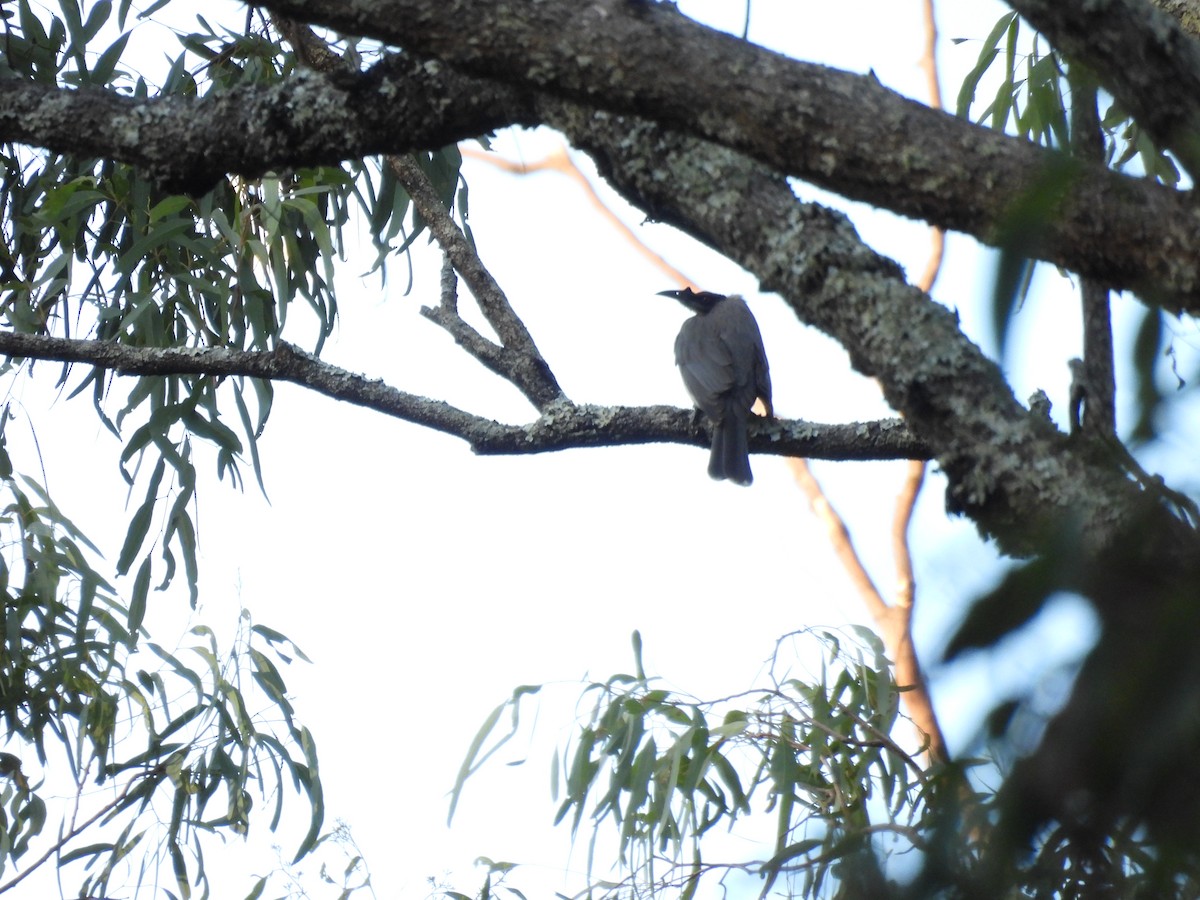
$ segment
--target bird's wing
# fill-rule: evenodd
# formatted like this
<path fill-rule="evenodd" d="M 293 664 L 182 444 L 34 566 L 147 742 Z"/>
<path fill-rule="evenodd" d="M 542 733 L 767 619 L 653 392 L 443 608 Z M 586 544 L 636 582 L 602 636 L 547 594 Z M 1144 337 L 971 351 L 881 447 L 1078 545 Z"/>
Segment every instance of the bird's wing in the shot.
<path fill-rule="evenodd" d="M 719 329 L 720 322 L 712 319 L 711 315 L 698 315 L 686 320 L 676 340 L 675 355 L 685 386 L 698 407 L 714 421 L 724 416 L 725 400 L 734 384 L 734 360 L 728 344 L 722 339 Z"/>
<path fill-rule="evenodd" d="M 748 410 L 757 397 L 762 397 L 769 411 L 771 407 L 771 385 L 765 350 L 759 328 L 748 306 L 741 297 L 734 296 L 727 299 L 710 314 L 718 319 L 714 324 L 716 330 L 722 337 L 730 362 L 730 383 L 727 389 L 731 400 L 738 408 Z"/>

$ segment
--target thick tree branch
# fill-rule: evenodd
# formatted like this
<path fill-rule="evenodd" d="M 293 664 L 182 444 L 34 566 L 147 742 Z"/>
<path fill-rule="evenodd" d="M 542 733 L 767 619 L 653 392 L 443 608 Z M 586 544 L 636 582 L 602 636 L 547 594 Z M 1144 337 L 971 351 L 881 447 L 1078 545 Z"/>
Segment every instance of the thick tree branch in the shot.
<path fill-rule="evenodd" d="M 71 90 L 7 78 L 0 94 L 0 141 L 21 142 L 80 157 L 110 158 L 136 165 L 167 189 L 201 195 L 228 173 L 254 177 L 276 170 L 340 162 L 373 154 L 437 148 L 511 124 L 536 124 L 529 97 L 500 86 L 463 76 L 438 63 L 393 55 L 365 73 L 328 73 L 300 70 L 284 85 L 257 85 L 211 93 L 199 100 L 171 96 L 143 99 L 89 87 Z"/>
<path fill-rule="evenodd" d="M 1200 310 L 1200 270 L 1181 262 L 1200 241 L 1200 225 L 1175 193 L 973 125 L 899 96 L 870 78 L 790 59 L 687 20 L 668 4 L 602 0 L 581 6 L 573 0 L 504 5 L 482 0 L 266 0 L 260 4 L 290 16 L 377 38 L 417 53 L 434 56 L 466 72 L 526 89 L 531 86 L 596 107 L 652 119 L 673 129 L 735 148 L 781 171 L 858 200 L 970 234 L 995 245 L 1018 240 L 1023 251 L 1122 288 L 1132 288 L 1173 310 Z M 1052 196 L 1053 221 L 1038 223 L 1036 235 L 1018 210 L 1036 196 L 1042 208 Z"/>
<path fill-rule="evenodd" d="M 23 359 L 40 359 L 86 364 L 124 374 L 157 376 L 178 375 L 242 376 L 295 383 L 318 393 L 463 439 L 480 455 L 523 455 L 577 448 L 666 442 L 708 447 L 712 437 L 706 425 L 696 422 L 692 411 L 671 407 L 603 407 L 559 402 L 551 405 L 536 421 L 523 426 L 503 424 L 459 409 L 444 402 L 417 396 L 330 364 L 285 343 L 272 351 L 242 351 L 225 348 L 170 348 L 134 347 L 107 341 L 77 340 L 0 331 L 0 355 Z M 799 421 L 772 420 L 758 423 L 751 436 L 751 450 L 777 455 L 802 455 L 814 458 L 860 460 L 928 458 L 928 450 L 898 419 L 828 425 Z"/>
<path fill-rule="evenodd" d="M 1061 0 L 1009 0 L 1010 5 L 1070 58 L 1085 63 L 1143 127 L 1163 145 L 1173 151 L 1193 177 L 1200 175 L 1200 44 L 1173 17 L 1145 0 L 1092 0 L 1088 2 L 1065 2 Z"/>
<path fill-rule="evenodd" d="M 1171 311 L 1200 312 L 1200 258 L 1189 250 L 1200 244 L 1200 226 L 1185 195 L 1093 167 L 1072 168 L 1063 155 L 976 126 L 905 100 L 868 78 L 786 59 L 656 9 L 649 21 L 631 4 L 616 4 L 563 65 L 571 72 L 579 55 L 599 60 L 605 74 L 590 82 L 589 103 L 613 106 L 635 104 L 682 128 L 740 145 L 783 170 L 843 194 L 997 243 L 1020 237 L 1025 252 L 1121 288 L 1133 288 Z M 436 147 L 510 124 L 537 124 L 536 98 L 531 91 L 461 74 L 448 66 L 392 55 L 362 75 L 303 72 L 284 85 L 230 90 L 195 101 L 167 97 L 141 100 L 95 89 L 67 90 L 13 80 L 0 93 L 0 137 L 79 156 L 99 156 L 135 163 L 170 189 L 201 193 L 227 173 L 256 177 L 268 171 Z M 1040 224 L 1037 235 L 1014 235 L 1013 200 L 1047 188 L 1059 194 L 1057 219 Z M 385 0 L 358 4 L 281 2 L 270 6 L 332 9 L 380 12 Z M 537 6 L 563 10 L 568 19 L 582 15 L 575 4 L 561 1 Z M 663 47 L 672 47 L 672 79 L 662 78 Z M 451 19 L 449 27 L 463 42 L 472 32 Z M 429 5 L 441 14 L 441 0 L 404 0 L 418 7 Z M 751 96 L 744 96 L 753 74 L 766 79 Z M 634 96 L 597 93 L 625 84 Z M 546 35 L 526 35 L 533 51 Z M 613 59 L 599 52 L 615 44 Z M 723 71 L 746 73 L 733 81 Z"/>

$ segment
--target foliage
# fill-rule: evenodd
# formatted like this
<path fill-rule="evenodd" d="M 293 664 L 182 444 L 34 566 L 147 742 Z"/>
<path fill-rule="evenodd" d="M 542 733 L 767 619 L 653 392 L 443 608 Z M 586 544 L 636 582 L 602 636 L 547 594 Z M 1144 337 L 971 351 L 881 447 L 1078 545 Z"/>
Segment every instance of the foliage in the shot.
<path fill-rule="evenodd" d="M 956 114 L 1001 131 L 1008 131 L 1026 139 L 1050 147 L 1069 147 L 1071 142 L 1069 119 L 1070 91 L 1067 81 L 1069 62 L 1034 31 L 1025 37 L 1021 31 L 1022 21 L 1016 13 L 1007 13 L 999 19 L 982 43 L 976 64 L 964 79 L 957 96 Z M 1171 156 L 1153 143 L 1151 139 L 1118 103 L 1110 99 L 1102 123 L 1107 139 L 1105 163 L 1122 170 L 1136 160 L 1142 173 L 1173 187 L 1180 185 L 1180 171 Z M 981 82 L 989 75 L 1000 78 L 993 97 L 980 112 L 974 111 Z"/>
<path fill-rule="evenodd" d="M 900 718 L 899 695 L 878 637 L 857 626 L 844 633 L 806 629 L 778 641 L 766 687 L 716 701 L 699 701 L 659 687 L 642 671 L 640 635 L 634 634 L 636 674 L 619 674 L 585 688 L 591 704 L 573 739 L 550 763 L 554 797 L 560 800 L 556 822 L 568 822 L 573 836 L 587 823 L 590 871 L 602 827 L 610 827 L 617 839 L 621 879 L 594 882 L 597 897 L 656 895 L 692 897 L 707 878 L 727 882 L 734 871 L 758 876 L 761 892 L 811 896 L 839 890 L 855 895 L 884 889 L 888 859 L 897 860 L 902 870 L 913 851 L 926 852 L 939 838 L 943 823 L 936 810 L 955 805 L 964 785 L 957 767 L 926 771 L 918 749 L 901 747 L 892 736 Z M 463 766 L 468 774 L 518 731 L 522 701 L 537 690 L 524 687 L 488 717 Z M 727 830 L 750 823 L 749 834 L 768 821 L 772 823 L 760 859 L 709 862 L 703 854 L 704 839 L 719 826 Z M 819 671 L 806 678 L 792 672 L 799 660 L 820 659 Z M 511 730 L 497 736 L 495 729 L 505 708 L 511 711 Z"/>
<path fill-rule="evenodd" d="M 376 897 L 367 863 L 353 837 L 350 826 L 340 820 L 335 827 L 318 839 L 310 854 L 302 860 L 280 859 L 275 871 L 258 879 L 245 900 L 253 900 L 268 896 L 267 891 L 283 889 L 285 893 L 274 896 L 307 898 L 313 895 L 307 886 L 317 883 L 336 892 L 337 900 L 346 900 L 354 895 Z M 307 869 L 315 864 L 319 867 L 315 879 Z"/>
<path fill-rule="evenodd" d="M 0 709 L 7 742 L 1 768 L 8 779 L 0 822 L 0 876 L 22 859 L 23 871 L 0 884 L 0 892 L 18 883 L 55 853 L 58 867 L 80 872 L 80 896 L 106 895 L 114 885 L 142 884 L 160 855 L 169 860 L 178 896 L 191 896 L 193 884 L 208 888 L 202 847 L 205 834 L 246 835 L 256 797 L 268 803 L 270 827 L 278 825 L 289 788 L 306 796 L 311 824 L 298 849 L 302 855 L 316 842 L 324 812 L 312 734 L 296 721 L 280 668 L 302 654 L 286 637 L 243 616 L 231 648 L 223 651 L 210 627 L 196 626 L 188 645 L 174 650 L 144 640 L 144 607 L 123 604 L 89 559 L 96 549 L 31 478 L 16 475 L 0 434 L 0 470 L 7 503 L 1 514 L 0 593 L 4 611 L 5 639 L 0 661 Z M 64 782 L 74 785 L 73 810 L 49 800 L 62 795 Z M 57 834 L 43 830 L 52 811 L 63 819 Z M 48 847 L 32 865 L 24 858 Z M 45 771 L 40 780 L 31 773 L 36 764 Z M 102 785 L 111 799 L 97 800 Z"/>
<path fill-rule="evenodd" d="M 0 870 L 37 846 L 49 813 L 38 787 L 25 784 L 32 752 L 55 784 L 68 772 L 81 797 L 86 783 L 114 784 L 115 797 L 91 819 L 107 836 L 78 847 L 72 831 L 55 844 L 61 866 L 82 866 L 81 895 L 141 881 L 167 859 L 180 896 L 207 882 L 201 839 L 206 834 L 246 835 L 256 795 L 269 803 L 258 815 L 272 831 L 280 824 L 287 785 L 306 797 L 310 825 L 298 845 L 297 859 L 319 842 L 323 805 L 313 736 L 295 718 L 279 666 L 299 653 L 282 634 L 243 618 L 231 649 L 221 649 L 212 630 L 200 625 L 181 651 L 146 642 L 142 627 L 151 588 L 166 589 L 181 569 L 194 607 L 199 595 L 195 511 L 198 442 L 214 448 L 217 474 L 240 488 L 247 457 L 260 487 L 264 486 L 257 445 L 275 396 L 270 381 L 171 375 L 116 380 L 97 368 L 77 374 L 64 366 L 59 380 L 73 395 L 89 392 L 102 425 L 124 440 L 120 474 L 139 495 L 116 561 L 116 574 L 132 576 L 127 606 L 86 558 L 97 552 L 33 481 L 17 474 L 4 454 L 4 489 L 13 496 L 3 523 L 12 532 L 0 565 L 7 624 L 0 705 L 14 763 L 0 841 Z M 105 159 L 80 159 L 0 145 L 0 318 L 14 332 L 101 339 L 137 347 L 215 347 L 268 350 L 287 337 L 319 352 L 338 321 L 333 267 L 344 255 L 345 228 L 364 222 L 378 255 L 373 269 L 386 278 L 385 261 L 408 247 L 425 227 L 391 171 L 377 161 L 277 172 L 257 182 L 228 178 L 202 197 L 170 195 L 129 165 Z M 195 31 L 176 31 L 180 50 L 153 76 L 143 70 L 155 57 L 138 27 L 168 4 L 163 0 L 131 17 L 131 2 L 62 0 L 48 7 L 23 0 L 1 4 L 0 78 L 108 89 L 141 98 L 157 93 L 190 99 L 244 85 L 277 84 L 295 69 L 296 55 L 251 14 L 243 31 L 224 29 L 197 15 Z M 455 147 L 420 157 L 445 200 L 455 197 L 460 157 Z M 298 338 L 288 310 L 299 300 L 309 309 Z M 337 49 L 359 53 L 358 41 L 346 40 Z M 9 377 L 20 377 L 21 366 L 8 362 Z"/>
<path fill-rule="evenodd" d="M 1068 148 L 1075 138 L 1071 130 L 1070 111 L 1075 89 L 1070 83 L 1071 63 L 1035 32 L 1022 33 L 1022 21 L 1015 12 L 1002 15 L 982 43 L 975 66 L 968 72 L 957 95 L 956 114 L 1048 147 Z M 1164 405 L 1187 383 L 1176 367 L 1172 319 L 1158 307 L 1140 308 L 1132 359 L 1136 417 L 1127 438 L 1135 446 L 1157 437 L 1156 422 Z M 1180 186 L 1181 174 L 1177 164 L 1114 99 L 1101 94 L 1105 163 L 1113 168 L 1148 177 L 1174 188 Z M 992 305 L 992 318 L 1001 353 L 1005 352 L 1010 326 L 1028 294 L 1037 264 L 1023 252 L 1021 234 L 1037 232 L 1032 222 L 1050 210 L 1021 208 L 1014 221 L 1012 239 L 1001 251 Z M 1048 173 L 1040 194 L 1051 198 L 1071 176 L 1069 172 Z M 980 100 L 978 96 L 984 83 L 996 81 L 995 91 Z M 1083 71 L 1083 83 L 1090 84 L 1093 76 Z"/>
<path fill-rule="evenodd" d="M 587 839 L 590 884 L 577 898 L 735 896 L 916 898 L 993 896 L 1003 884 L 1020 896 L 1087 898 L 1097 896 L 1193 896 L 1200 887 L 1200 867 L 1194 859 L 1162 858 L 1146 830 L 1126 825 L 1090 839 L 1058 824 L 1045 828 L 1016 870 L 998 871 L 990 850 L 1009 839 L 997 824 L 1003 797 L 991 785 L 1003 779 L 996 761 L 1014 756 L 1013 733 L 1041 727 L 1014 704 L 989 722 L 992 744 L 987 757 L 929 766 L 918 746 L 900 746 L 894 732 L 912 727 L 899 710 L 899 694 L 878 638 L 866 628 L 839 630 L 809 629 L 778 640 L 765 687 L 715 701 L 698 700 L 660 687 L 642 671 L 640 635 L 634 632 L 635 674 L 620 673 L 586 687 L 582 696 L 593 698 L 573 737 L 550 762 L 553 795 L 559 803 L 556 819 Z M 544 688 L 524 685 L 487 717 L 468 754 L 450 804 L 455 805 L 469 777 L 522 729 L 521 710 Z M 474 895 L 444 888 L 438 895 L 455 900 L 522 897 L 519 865 L 480 858 L 486 878 Z M 612 873 L 593 872 L 596 848 L 615 840 L 618 850 Z M 817 672 L 793 672 L 801 660 L 820 660 Z M 741 842 L 724 842 L 719 832 L 736 828 Z M 1023 716 L 1021 728 L 1009 729 L 1013 713 Z M 506 711 L 510 714 L 508 731 L 496 730 Z"/>
<path fill-rule="evenodd" d="M 167 194 L 131 166 L 106 160 L 32 154 L 12 144 L 0 147 L 0 316 L 16 332 L 92 337 L 140 347 L 221 347 L 265 350 L 294 337 L 288 327 L 291 303 L 303 299 L 316 321 L 310 348 L 318 354 L 338 319 L 333 266 L 343 256 L 346 227 L 364 221 L 378 253 L 374 269 L 386 277 L 385 259 L 406 249 L 425 227 L 392 172 L 377 161 L 276 173 L 256 183 L 228 178 L 200 198 Z M 119 575 L 131 570 L 146 544 L 153 518 L 161 515 L 162 587 L 171 582 L 182 559 L 193 604 L 198 596 L 195 527 L 190 509 L 196 482 L 193 440 L 215 446 L 217 474 L 241 486 L 241 458 L 247 453 L 260 487 L 263 479 L 256 444 L 270 413 L 274 389 L 269 381 L 172 375 L 135 378 L 114 415 L 109 408 L 116 382 L 95 368 L 72 385 L 72 395 L 90 389 L 98 417 L 118 437 L 125 435 L 121 474 L 131 484 L 144 471 L 145 499 L 135 512 L 117 564 Z M 199 32 L 177 34 L 182 48 L 154 86 L 133 69 L 129 3 L 95 2 L 85 18 L 79 0 L 60 0 L 58 16 L 17 0 L 15 14 L 6 19 L 0 76 L 60 84 L 101 86 L 144 98 L 153 92 L 193 98 L 243 85 L 277 84 L 295 68 L 295 55 L 269 36 L 265 23 L 242 34 L 218 29 L 199 16 Z M 461 158 L 455 146 L 421 158 L 445 200 L 454 198 Z M 153 560 L 147 552 L 137 569 L 134 603 L 144 604 Z M 119 33 L 95 60 L 93 46 L 115 28 Z M 465 191 L 458 205 L 465 216 Z"/>

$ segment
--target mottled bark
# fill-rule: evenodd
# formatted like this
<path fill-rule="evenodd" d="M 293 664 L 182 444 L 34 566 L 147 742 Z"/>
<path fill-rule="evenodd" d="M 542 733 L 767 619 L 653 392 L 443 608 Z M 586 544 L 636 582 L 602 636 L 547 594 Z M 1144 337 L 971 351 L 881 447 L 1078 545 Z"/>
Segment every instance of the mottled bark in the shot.
<path fill-rule="evenodd" d="M 1185 260 L 1200 234 L 1200 222 L 1174 192 L 976 126 L 904 98 L 870 78 L 794 60 L 691 22 L 667 4 L 603 0 L 582 5 L 566 0 L 525 4 L 500 4 L 470 0 L 268 0 L 260 5 L 295 17 L 370 36 L 440 60 L 459 69 L 526 89 L 532 87 L 598 108 L 650 118 L 669 127 L 737 149 L 777 169 L 849 197 L 998 244 L 1019 241 L 1021 251 L 1097 278 L 1115 287 L 1135 289 L 1171 309 L 1200 310 L 1200 276 Z M 1048 193 L 1055 215 L 1032 232 L 1021 212 L 1035 196 L 1042 205 Z M 1177 230 L 1163 233 L 1166 220 Z"/>

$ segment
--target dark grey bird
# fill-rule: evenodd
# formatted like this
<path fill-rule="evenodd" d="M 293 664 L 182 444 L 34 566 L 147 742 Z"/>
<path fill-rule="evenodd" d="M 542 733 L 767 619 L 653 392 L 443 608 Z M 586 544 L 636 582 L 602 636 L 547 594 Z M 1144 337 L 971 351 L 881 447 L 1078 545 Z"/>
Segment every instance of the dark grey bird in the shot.
<path fill-rule="evenodd" d="M 713 479 L 728 479 L 740 485 L 750 485 L 753 479 L 749 461 L 747 425 L 755 399 L 761 397 L 768 417 L 773 416 L 769 370 L 761 335 L 755 319 L 742 297 L 685 289 L 660 292 L 661 296 L 674 297 L 695 314 L 684 323 L 675 342 L 675 357 L 685 385 L 696 405 L 712 423 L 713 435 L 708 472 Z"/>

